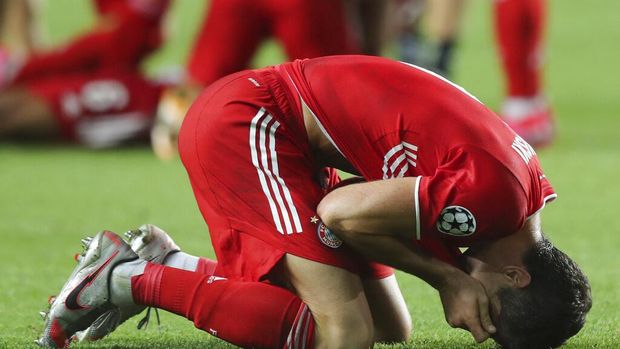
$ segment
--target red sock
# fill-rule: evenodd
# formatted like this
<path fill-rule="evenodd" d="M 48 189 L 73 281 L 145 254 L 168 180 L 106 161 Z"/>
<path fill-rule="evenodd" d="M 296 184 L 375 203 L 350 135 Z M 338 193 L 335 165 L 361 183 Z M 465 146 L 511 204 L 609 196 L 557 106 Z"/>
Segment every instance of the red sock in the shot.
<path fill-rule="evenodd" d="M 495 2 L 495 31 L 503 66 L 507 80 L 508 95 L 515 97 L 528 97 L 538 95 L 540 90 L 542 57 L 542 48 L 545 23 L 545 16 L 546 0 L 504 0 Z"/>
<path fill-rule="evenodd" d="M 199 257 L 199 259 L 195 272 L 208 275 L 210 276 L 215 274 L 215 270 L 216 270 L 218 264 L 216 260 L 211 260 L 203 257 Z"/>
<path fill-rule="evenodd" d="M 235 345 L 244 347 L 263 348 L 311 348 L 314 334 L 314 320 L 306 305 L 296 296 L 287 290 L 265 283 L 232 281 L 202 274 L 149 263 L 146 267 L 143 274 L 132 278 L 132 293 L 136 303 L 157 307 L 185 317 L 193 321 L 195 326 Z"/>

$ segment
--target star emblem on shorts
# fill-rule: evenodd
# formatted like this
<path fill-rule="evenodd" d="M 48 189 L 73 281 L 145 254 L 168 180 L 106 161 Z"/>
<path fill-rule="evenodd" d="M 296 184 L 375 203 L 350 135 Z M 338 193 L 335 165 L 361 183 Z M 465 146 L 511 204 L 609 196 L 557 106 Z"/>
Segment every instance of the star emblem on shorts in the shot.
<path fill-rule="evenodd" d="M 319 219 L 317 216 L 312 216 L 310 219 L 311 223 L 316 224 L 318 223 Z"/>

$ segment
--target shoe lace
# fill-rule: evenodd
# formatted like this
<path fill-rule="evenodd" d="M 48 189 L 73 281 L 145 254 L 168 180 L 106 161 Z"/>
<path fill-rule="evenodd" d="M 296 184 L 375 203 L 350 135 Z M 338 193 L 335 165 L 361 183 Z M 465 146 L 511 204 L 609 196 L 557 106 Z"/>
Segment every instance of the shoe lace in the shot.
<path fill-rule="evenodd" d="M 150 321 L 151 314 L 151 310 L 154 309 L 154 314 L 155 312 L 157 322 L 158 330 L 160 329 L 161 325 L 159 313 L 157 308 L 149 307 L 148 307 L 145 315 L 139 322 L 136 329 L 140 330 L 143 328 L 146 330 Z"/>

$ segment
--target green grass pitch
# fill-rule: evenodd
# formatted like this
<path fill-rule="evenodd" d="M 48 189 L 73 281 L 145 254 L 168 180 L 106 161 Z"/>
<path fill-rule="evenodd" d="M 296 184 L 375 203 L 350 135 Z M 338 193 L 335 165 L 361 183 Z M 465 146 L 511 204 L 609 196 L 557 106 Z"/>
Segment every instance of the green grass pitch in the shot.
<path fill-rule="evenodd" d="M 158 224 L 173 234 L 178 243 L 191 253 L 213 257 L 206 228 L 196 207 L 181 162 L 161 163 L 152 156 L 149 149 L 140 147 L 109 151 L 90 151 L 67 146 L 23 145 L 1 143 L 0 152 L 0 348 L 28 348 L 40 333 L 43 323 L 37 313 L 46 306 L 47 296 L 59 291 L 74 264 L 72 255 L 80 249 L 79 238 L 105 228 L 120 232 L 147 222 Z M 589 276 L 593 291 L 594 305 L 584 330 L 567 344 L 566 348 L 620 348 L 620 210 L 620 136 L 620 87 L 618 69 L 620 62 L 620 27 L 618 17 L 620 6 L 615 0 L 603 0 L 595 2 L 551 1 L 549 5 L 548 59 L 546 84 L 558 118 L 559 137 L 552 147 L 539 153 L 544 167 L 560 197 L 544 211 L 544 228 L 552 240 L 578 262 Z M 493 47 L 490 1 L 470 2 L 457 60 L 455 80 L 492 107 L 497 108 L 502 98 L 502 81 Z M 412 276 L 401 274 L 399 280 L 413 317 L 415 331 L 411 342 L 393 348 L 474 348 L 473 339 L 463 331 L 450 329 L 444 320 L 436 292 Z M 152 323 L 146 331 L 135 330 L 138 319 L 131 319 L 108 338 L 96 344 L 78 347 L 115 348 L 224 348 L 230 346 L 194 328 L 189 321 L 164 312 L 160 329 Z M 170 24 L 172 39 L 163 51 L 149 62 L 149 71 L 170 62 L 179 64 L 185 60 L 192 33 L 203 12 L 197 1 L 177 1 Z M 44 24 L 50 41 L 57 42 L 87 26 L 92 19 L 87 1 L 56 0 L 44 2 Z M 275 63 L 281 56 L 279 49 L 271 42 L 259 55 L 256 65 Z M 487 342 L 482 348 L 493 347 Z"/>

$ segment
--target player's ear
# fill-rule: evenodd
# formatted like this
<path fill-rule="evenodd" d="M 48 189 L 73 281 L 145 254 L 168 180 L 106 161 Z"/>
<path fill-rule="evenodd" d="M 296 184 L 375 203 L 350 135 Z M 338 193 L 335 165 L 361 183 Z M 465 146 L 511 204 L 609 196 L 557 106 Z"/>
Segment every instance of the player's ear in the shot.
<path fill-rule="evenodd" d="M 504 276 L 508 278 L 513 287 L 518 288 L 525 288 L 530 284 L 531 280 L 531 276 L 528 271 L 524 268 L 519 266 L 507 266 L 502 269 Z"/>

